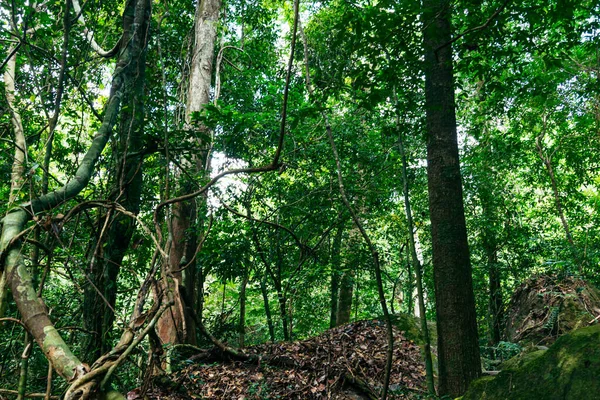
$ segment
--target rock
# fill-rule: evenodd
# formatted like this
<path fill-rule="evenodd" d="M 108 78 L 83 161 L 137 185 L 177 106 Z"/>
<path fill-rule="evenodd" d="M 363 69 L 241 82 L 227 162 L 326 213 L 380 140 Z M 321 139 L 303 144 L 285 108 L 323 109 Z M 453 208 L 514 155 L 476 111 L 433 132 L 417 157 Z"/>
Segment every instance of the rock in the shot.
<path fill-rule="evenodd" d="M 505 335 L 508 342 L 518 342 L 525 346 L 542 344 L 547 345 L 552 343 L 561 335 L 581 327 L 587 326 L 590 321 L 600 314 L 600 291 L 588 283 L 580 279 L 568 276 L 560 278 L 555 275 L 540 275 L 530 279 L 517 288 L 509 303 L 506 322 Z"/>
<path fill-rule="evenodd" d="M 547 350 L 534 349 L 506 362 L 503 370 L 497 376 L 480 378 L 472 383 L 462 400 L 529 400 L 533 399 L 556 400 L 577 400 L 598 399 L 600 392 L 600 349 L 600 325 L 595 325 L 590 327 L 579 329 L 568 334 L 563 335 Z"/>

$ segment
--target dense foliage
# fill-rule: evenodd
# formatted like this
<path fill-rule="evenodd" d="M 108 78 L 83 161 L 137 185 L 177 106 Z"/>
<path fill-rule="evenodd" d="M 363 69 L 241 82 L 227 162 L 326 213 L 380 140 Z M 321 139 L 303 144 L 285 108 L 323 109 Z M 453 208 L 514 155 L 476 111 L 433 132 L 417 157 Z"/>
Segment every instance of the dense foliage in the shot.
<path fill-rule="evenodd" d="M 134 310 L 137 292 L 151 270 L 156 280 L 166 279 L 157 245 L 168 251 L 173 206 L 157 207 L 161 202 L 200 188 L 220 172 L 235 168 L 259 168 L 272 162 L 281 133 L 285 132 L 280 164 L 270 172 L 229 174 L 195 198 L 197 221 L 185 233 L 200 239 L 194 258 L 180 261 L 202 281 L 193 312 L 211 334 L 232 346 L 308 338 L 342 322 L 381 316 L 371 252 L 341 198 L 336 161 L 327 135 L 329 128 L 339 153 L 340 171 L 349 201 L 380 255 L 385 297 L 392 312 L 417 313 L 415 273 L 410 258 L 404 200 L 400 140 L 404 142 L 417 251 L 422 264 L 427 319 L 436 318 L 427 180 L 423 29 L 422 5 L 408 0 L 300 2 L 299 27 L 289 83 L 285 80 L 295 15 L 291 2 L 226 0 L 221 7 L 212 72 L 211 102 L 190 118 L 205 129 L 194 129 L 184 120 L 192 58 L 195 3 L 178 1 L 152 2 L 144 54 L 143 103 L 123 102 L 108 144 L 100 154 L 87 186 L 72 198 L 32 215 L 18 241 L 0 243 L 0 270 L 16 242 L 54 324 L 74 354 L 89 354 L 90 331 L 86 327 L 86 296 L 113 291 L 115 297 L 104 313 L 115 313 L 105 337 L 108 350 L 117 343 Z M 600 3 L 594 0 L 460 1 L 451 2 L 453 63 L 464 201 L 480 341 L 498 344 L 494 329 L 515 287 L 533 274 L 550 273 L 578 276 L 600 286 L 600 177 L 597 153 L 600 133 Z M 135 1 L 89 1 L 82 5 L 85 27 L 71 0 L 34 3 L 17 0 L 0 5 L 0 50 L 4 80 L 0 90 L 0 209 L 4 217 L 24 203 L 72 182 L 108 111 L 113 74 L 125 51 L 112 58 L 99 57 L 92 47 L 87 32 L 106 50 L 122 42 L 122 17 Z M 9 294 L 4 311 L 0 303 L 0 341 L 0 388 L 16 390 L 25 347 L 31 340 L 18 322 L 21 316 Z M 95 287 L 92 268 L 106 241 L 119 202 L 135 215 L 135 225 L 115 278 Z M 113 377 L 112 386 L 123 392 L 143 384 L 152 339 L 141 342 Z M 29 363 L 27 392 L 45 392 L 48 363 L 42 351 L 34 344 Z M 134 181 L 122 182 L 128 153 L 138 158 L 132 170 L 141 172 L 139 204 L 127 207 L 132 198 L 122 190 Z M 209 172 L 191 167 L 207 147 L 213 163 Z M 52 393 L 61 395 L 69 383 L 54 377 Z M 18 147 L 16 115 L 22 123 L 25 148 Z M 144 311 L 160 304 L 157 284 Z M 289 91 L 285 126 L 281 123 L 284 91 Z M 14 161 L 20 150 L 22 177 L 16 180 Z M 210 340 L 197 328 L 196 345 L 205 346 Z M 127 141 L 134 126 L 139 132 L 135 146 Z M 177 345 L 162 343 L 167 358 Z M 14 76 L 8 71 L 14 58 Z"/>

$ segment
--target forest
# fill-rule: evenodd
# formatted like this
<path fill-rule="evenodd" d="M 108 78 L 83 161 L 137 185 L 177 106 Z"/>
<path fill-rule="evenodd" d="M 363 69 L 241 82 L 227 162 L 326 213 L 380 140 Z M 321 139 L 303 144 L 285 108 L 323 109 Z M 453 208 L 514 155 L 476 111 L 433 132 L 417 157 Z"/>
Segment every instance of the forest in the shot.
<path fill-rule="evenodd" d="M 197 0 L 1 0 L 0 9 L 0 399 L 388 399 L 543 399 L 593 399 L 600 390 L 600 290 L 600 161 L 600 2 L 596 0 Z"/>

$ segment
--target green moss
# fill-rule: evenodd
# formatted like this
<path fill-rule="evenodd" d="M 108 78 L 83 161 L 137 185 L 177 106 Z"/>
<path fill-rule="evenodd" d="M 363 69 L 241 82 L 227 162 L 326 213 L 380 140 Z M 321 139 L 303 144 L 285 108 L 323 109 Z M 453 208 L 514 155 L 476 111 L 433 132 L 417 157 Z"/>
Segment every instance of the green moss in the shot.
<path fill-rule="evenodd" d="M 531 352 L 512 362 L 496 377 L 485 377 L 473 382 L 463 400 L 475 399 L 498 400 L 502 399 L 521 400 L 539 399 L 552 400 L 575 400 L 596 399 L 600 390 L 600 345 L 600 325 L 577 330 L 563 336 L 549 349 L 545 351 L 541 350 Z"/>
<path fill-rule="evenodd" d="M 540 356 L 544 354 L 547 350 L 543 350 L 533 347 L 531 347 L 520 354 L 516 356 L 511 358 L 502 364 L 500 370 L 515 370 L 536 359 Z"/>
<path fill-rule="evenodd" d="M 411 340 L 417 344 L 422 345 L 423 341 L 420 330 L 420 323 L 419 319 L 413 316 L 406 314 L 394 314 L 390 315 L 393 325 L 397 327 L 400 330 L 404 332 L 405 337 L 409 340 Z"/>

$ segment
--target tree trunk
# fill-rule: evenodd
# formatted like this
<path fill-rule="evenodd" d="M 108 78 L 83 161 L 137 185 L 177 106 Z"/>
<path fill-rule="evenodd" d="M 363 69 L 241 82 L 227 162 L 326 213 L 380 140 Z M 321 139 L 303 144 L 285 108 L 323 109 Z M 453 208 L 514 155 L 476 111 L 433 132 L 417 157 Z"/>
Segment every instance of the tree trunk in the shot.
<path fill-rule="evenodd" d="M 354 284 L 354 280 L 355 274 L 353 269 L 344 271 L 340 280 L 340 284 L 338 302 L 338 307 L 337 311 L 336 322 L 338 326 L 349 322 L 351 317 L 353 293 Z"/>
<path fill-rule="evenodd" d="M 204 210 L 203 203 L 196 207 L 196 202 L 205 203 L 207 197 L 201 196 L 197 199 L 175 203 L 172 208 L 170 227 L 171 246 L 169 267 L 172 280 L 165 280 L 178 287 L 170 289 L 180 298 L 175 299 L 175 306 L 171 308 L 159 322 L 157 328 L 159 336 L 164 343 L 196 343 L 196 330 L 194 318 L 194 304 L 197 308 L 202 301 L 196 299 L 203 295 L 199 290 L 197 279 L 197 268 L 194 259 L 197 249 L 197 234 L 191 232 L 200 232 L 200 224 L 197 210 Z M 206 126 L 193 122 L 193 115 L 203 110 L 210 101 L 210 95 L 215 47 L 221 0 L 203 0 L 198 2 L 194 24 L 194 37 L 191 56 L 191 66 L 186 97 L 185 124 L 187 129 L 198 132 L 193 136 L 198 138 L 210 136 Z M 197 155 L 192 156 L 192 163 L 182 162 L 183 168 L 189 168 L 197 177 L 207 173 L 210 158 L 209 151 L 211 143 L 204 139 L 197 139 L 195 144 L 200 149 Z M 180 195 L 193 192 L 191 185 L 183 184 Z M 191 264 L 182 270 L 186 263 Z M 196 316 L 200 313 L 196 308 Z"/>
<path fill-rule="evenodd" d="M 433 370 L 433 364 L 431 354 L 431 344 L 427 322 L 422 279 L 422 270 L 420 262 L 417 255 L 416 248 L 413 219 L 409 194 L 409 186 L 407 170 L 407 159 L 404 144 L 403 132 L 399 133 L 399 147 L 402 163 L 403 195 L 404 197 L 405 211 L 408 227 L 408 246 L 411 257 L 412 266 L 415 272 L 419 310 L 421 325 L 421 330 L 424 343 L 424 351 L 426 371 L 426 379 L 428 391 L 431 395 L 435 395 L 435 390 Z M 397 126 L 400 127 L 399 112 L 396 99 L 397 122 Z"/>
<path fill-rule="evenodd" d="M 114 321 L 114 308 L 116 303 L 117 281 L 121 264 L 129 247 L 135 228 L 135 222 L 131 217 L 110 211 L 105 218 L 100 218 L 99 225 L 107 224 L 107 233 L 103 228 L 99 229 L 99 235 L 90 257 L 89 272 L 92 284 L 84 285 L 84 295 L 83 320 L 85 329 L 96 334 L 89 337 L 86 350 L 88 361 L 93 361 L 112 347 L 109 337 Z M 144 122 L 145 51 L 141 51 L 138 57 L 133 58 L 128 66 L 131 78 L 124 86 L 122 93 L 122 108 L 116 146 L 113 151 L 116 161 L 116 170 L 114 188 L 110 199 L 134 214 L 139 213 L 142 187 L 142 150 L 144 146 Z M 141 27 L 146 32 L 147 24 Z"/>
<path fill-rule="evenodd" d="M 244 273 L 243 279 L 240 285 L 240 306 L 239 327 L 238 325 L 239 334 L 238 347 L 242 349 L 245 345 L 245 328 L 246 306 L 246 290 L 249 278 L 249 273 L 248 275 L 247 269 Z"/>
<path fill-rule="evenodd" d="M 491 246 L 486 247 L 485 251 L 486 251 L 488 267 L 489 281 L 489 299 L 488 308 L 489 318 L 490 340 L 490 345 L 496 345 L 501 341 L 501 337 L 503 316 L 503 297 L 502 293 L 501 280 L 496 248 Z"/>
<path fill-rule="evenodd" d="M 15 148 L 14 157 L 11 173 L 11 179 L 9 197 L 9 203 L 11 208 L 17 200 L 22 187 L 24 183 L 24 176 L 26 160 L 26 142 L 20 113 L 16 107 L 15 86 L 17 53 L 12 45 L 8 47 L 7 54 L 9 55 L 14 52 L 7 61 L 4 74 L 5 96 L 7 104 L 10 110 L 11 118 L 11 124 L 13 128 Z M 0 270 L 0 319 L 4 316 L 7 304 L 8 284 L 4 271 Z"/>
<path fill-rule="evenodd" d="M 407 246 L 406 252 L 407 258 L 407 273 L 406 288 L 407 310 L 408 315 L 414 315 L 414 298 L 413 294 L 414 290 L 414 272 L 412 267 L 413 263 L 411 260 L 411 251 L 410 246 Z"/>
<path fill-rule="evenodd" d="M 337 319 L 338 305 L 339 287 L 341 271 L 341 247 L 344 230 L 344 225 L 342 222 L 337 229 L 334 239 L 331 252 L 331 282 L 330 305 L 330 328 L 338 326 Z"/>
<path fill-rule="evenodd" d="M 261 291 L 263 299 L 265 314 L 269 331 L 269 335 L 271 342 L 275 342 L 275 331 L 268 297 L 268 293 L 265 281 L 267 277 L 263 277 L 260 282 Z"/>
<path fill-rule="evenodd" d="M 438 334 L 439 372 L 439 395 L 459 396 L 465 392 L 470 382 L 481 374 L 475 306 L 464 210 L 457 138 L 453 78 L 450 17 L 450 2 L 446 0 L 423 0 L 423 21 L 424 25 L 426 121 L 428 135 L 427 148 L 429 201 L 432 235 L 432 243 Z"/>

